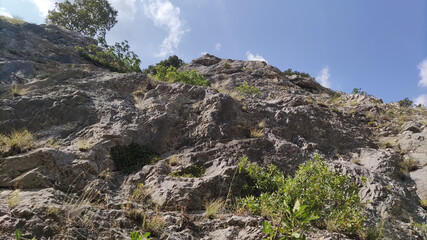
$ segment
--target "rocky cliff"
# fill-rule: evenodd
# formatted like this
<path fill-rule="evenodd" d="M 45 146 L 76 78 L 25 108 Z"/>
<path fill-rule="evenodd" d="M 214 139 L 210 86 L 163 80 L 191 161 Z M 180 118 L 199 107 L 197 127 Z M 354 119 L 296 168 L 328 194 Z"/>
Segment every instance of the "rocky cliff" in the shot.
<path fill-rule="evenodd" d="M 286 75 L 278 69 L 263 62 L 229 60 L 207 55 L 194 60 L 179 70 L 196 70 L 211 81 L 211 87 L 201 87 L 184 84 L 157 82 L 142 74 L 119 74 L 94 66 L 81 57 L 75 47 L 96 44 L 95 40 L 52 26 L 28 24 L 16 25 L 0 20 L 0 134 L 7 136 L 15 130 L 27 129 L 34 138 L 34 143 L 24 149 L 5 149 L 0 160 L 0 234 L 2 239 L 14 239 L 14 231 L 19 228 L 24 236 L 45 239 L 127 239 L 130 232 L 140 230 L 142 224 L 148 225 L 154 239 L 263 239 L 261 224 L 263 218 L 226 209 L 213 219 L 203 217 L 205 204 L 208 200 L 238 196 L 243 179 L 235 178 L 237 158 L 245 155 L 252 161 L 264 166 L 271 163 L 287 174 L 293 174 L 300 164 L 309 160 L 316 153 L 323 155 L 330 167 L 359 181 L 359 194 L 362 200 L 367 224 L 376 225 L 384 217 L 383 239 L 426 239 L 426 230 L 417 226 L 426 224 L 426 211 L 419 203 L 427 198 L 427 111 L 425 107 L 402 106 L 397 103 L 384 104 L 380 99 L 364 94 L 337 93 L 321 86 L 312 79 L 298 75 Z M 120 172 L 112 158 L 112 147 L 129 146 L 146 146 L 157 155 L 156 161 L 127 173 Z M 309 239 L 358 239 L 322 229 L 312 229 L 306 233 Z M 235 89 L 246 83 L 260 91 L 256 94 L 246 94 Z M 195 166 L 204 169 L 199 177 L 182 177 Z"/>

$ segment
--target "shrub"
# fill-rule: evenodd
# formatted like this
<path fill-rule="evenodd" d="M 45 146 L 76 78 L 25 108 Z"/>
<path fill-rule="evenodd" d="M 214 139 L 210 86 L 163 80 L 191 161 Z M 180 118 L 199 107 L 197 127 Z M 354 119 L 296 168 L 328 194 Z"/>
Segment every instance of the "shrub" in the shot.
<path fill-rule="evenodd" d="M 27 151 L 33 147 L 35 141 L 33 136 L 28 130 L 24 129 L 22 130 L 14 130 L 8 135 L 4 135 L 0 134 L 0 154 L 4 156 L 8 156 L 18 154 Z"/>
<path fill-rule="evenodd" d="M 366 96 L 368 96 L 366 97 L 372 96 L 366 92 L 361 90 L 361 88 L 354 88 L 352 92 L 352 94 L 356 94 Z"/>
<path fill-rule="evenodd" d="M 151 74 L 150 76 L 155 79 L 159 81 L 170 82 L 177 82 L 184 83 L 192 85 L 205 86 L 210 86 L 210 81 L 194 70 L 190 71 L 182 71 L 178 72 L 176 68 L 172 66 L 171 67 L 167 68 L 161 65 L 155 67 L 156 74 L 155 75 Z"/>
<path fill-rule="evenodd" d="M 337 103 L 343 95 L 343 93 L 341 92 L 335 92 L 334 95 L 329 99 L 333 102 L 331 103 Z"/>
<path fill-rule="evenodd" d="M 420 202 L 421 207 L 424 207 L 422 208 L 427 209 L 427 199 L 421 199 Z"/>
<path fill-rule="evenodd" d="M 127 174 L 140 169 L 144 166 L 148 164 L 152 164 L 159 159 L 158 155 L 147 147 L 136 143 L 132 143 L 126 146 L 116 146 L 111 148 L 111 156 L 113 160 L 118 171 Z"/>
<path fill-rule="evenodd" d="M 237 87 L 235 87 L 235 90 L 243 94 L 252 95 L 257 95 L 261 94 L 261 92 L 258 88 L 251 86 L 247 83 L 245 83 Z"/>
<path fill-rule="evenodd" d="M 202 177 L 205 173 L 206 171 L 204 167 L 196 164 L 193 164 L 181 171 L 178 171 L 172 172 L 168 175 L 175 177 L 182 177 L 193 178 L 197 178 Z"/>
<path fill-rule="evenodd" d="M 296 71 L 292 71 L 292 69 L 290 68 L 286 70 L 283 73 L 288 76 L 294 75 L 298 75 L 304 77 L 311 78 L 311 77 L 308 73 Z"/>
<path fill-rule="evenodd" d="M 148 66 L 147 69 L 144 69 L 143 73 L 147 75 L 156 75 L 157 72 L 156 67 L 158 66 L 162 66 L 166 68 L 166 69 L 172 66 L 173 67 L 174 67 L 177 69 L 182 66 L 185 65 L 185 62 L 181 59 L 175 55 L 174 56 L 170 56 L 167 60 L 163 60 L 156 64 L 155 66 L 151 65 Z"/>
<path fill-rule="evenodd" d="M 79 53 L 81 57 L 99 67 L 104 67 L 109 69 L 114 72 L 126 73 L 127 72 L 141 72 L 139 65 L 141 62 L 137 55 L 132 51 L 130 51 L 130 47 L 126 40 L 120 43 L 117 43 L 113 46 L 109 46 L 104 42 L 100 42 L 104 47 L 104 51 L 96 45 L 89 45 L 85 47 L 81 47 L 77 46 L 75 48 Z"/>
<path fill-rule="evenodd" d="M 250 212 L 266 216 L 273 223 L 277 224 L 277 230 L 287 237 L 292 239 L 301 237 L 301 230 L 306 229 L 309 224 L 322 228 L 325 228 L 333 222 L 336 230 L 348 234 L 355 234 L 359 232 L 362 227 L 363 218 L 361 212 L 361 205 L 356 184 L 348 177 L 335 172 L 328 168 L 321 157 L 315 155 L 314 160 L 302 164 L 296 172 L 294 177 L 285 178 L 282 172 L 279 171 L 276 166 L 271 165 L 265 170 L 248 161 L 246 157 L 239 158 L 239 169 L 250 178 L 249 185 L 244 187 L 247 192 L 253 192 L 250 195 L 239 200 L 239 205 Z"/>
<path fill-rule="evenodd" d="M 413 105 L 413 101 L 409 100 L 409 98 L 405 97 L 407 98 L 405 98 L 402 100 L 398 101 L 399 106 L 402 107 L 409 107 Z"/>
<path fill-rule="evenodd" d="M 232 65 L 231 67 L 231 64 L 227 63 L 225 63 L 224 62 L 223 67 L 228 70 L 231 69 Z"/>

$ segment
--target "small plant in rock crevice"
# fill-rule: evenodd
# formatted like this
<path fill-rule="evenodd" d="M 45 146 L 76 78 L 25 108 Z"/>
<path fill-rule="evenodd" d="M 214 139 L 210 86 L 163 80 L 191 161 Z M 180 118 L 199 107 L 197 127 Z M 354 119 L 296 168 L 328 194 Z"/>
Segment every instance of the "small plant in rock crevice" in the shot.
<path fill-rule="evenodd" d="M 130 232 L 130 235 L 129 233 L 130 240 L 150 240 L 149 236 L 151 235 L 150 232 L 146 232 L 144 235 L 140 235 L 140 233 L 138 232 Z"/>

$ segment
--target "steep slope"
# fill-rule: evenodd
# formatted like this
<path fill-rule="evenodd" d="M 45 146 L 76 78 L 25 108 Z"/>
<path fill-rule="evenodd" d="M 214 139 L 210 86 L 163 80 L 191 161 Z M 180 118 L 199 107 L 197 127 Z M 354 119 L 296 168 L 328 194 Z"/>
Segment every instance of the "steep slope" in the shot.
<path fill-rule="evenodd" d="M 140 230 L 143 219 L 153 224 L 146 228 L 158 239 L 261 239 L 261 217 L 239 214 L 227 210 L 216 219 L 205 219 L 203 213 L 205 201 L 239 195 L 243 179 L 235 178 L 237 158 L 245 155 L 262 165 L 273 163 L 287 174 L 292 174 L 300 164 L 310 159 L 314 153 L 321 153 L 333 168 L 359 181 L 361 198 L 366 204 L 367 223 L 374 225 L 380 221 L 382 212 L 388 215 L 384 230 L 384 239 L 422 239 L 426 234 L 412 224 L 426 222 L 426 212 L 419 204 L 420 198 L 426 199 L 425 160 L 427 156 L 427 144 L 423 140 L 427 132 L 425 124 L 426 109 L 422 107 L 401 107 L 396 104 L 383 104 L 379 99 L 369 96 L 343 94 L 338 97 L 332 90 L 324 88 L 312 79 L 296 75 L 286 76 L 280 70 L 262 62 L 251 62 L 223 59 L 208 54 L 193 61 L 179 70 L 195 70 L 212 81 L 212 87 L 207 88 L 177 83 L 170 84 L 153 80 L 141 74 L 118 74 L 93 66 L 80 57 L 74 46 L 86 46 L 96 41 L 52 26 L 27 24 L 15 25 L 0 20 L 0 83 L 0 134 L 8 134 L 14 129 L 28 129 L 37 141 L 30 150 L 5 152 L 0 161 L 0 231 L 2 239 L 12 238 L 15 229 L 21 229 L 25 236 L 45 239 L 125 239 L 131 231 Z M 146 146 L 159 155 L 156 162 L 126 175 L 118 171 L 110 153 L 112 148 L 132 143 Z M 314 229 L 307 235 L 312 239 L 324 238 L 344 239 L 353 237 Z M 178 176 L 191 170 L 195 165 L 205 170 L 201 177 L 191 178 Z M 405 159 L 419 161 L 406 174 L 400 170 Z M 237 88 L 245 83 L 260 90 L 258 94 L 247 94 Z M 411 118 L 403 123 L 394 120 L 401 110 Z M 9 89 L 13 86 L 27 90 L 11 96 Z M 395 115 L 383 118 L 387 113 L 392 108 Z M 359 177 L 366 177 L 364 185 Z"/>

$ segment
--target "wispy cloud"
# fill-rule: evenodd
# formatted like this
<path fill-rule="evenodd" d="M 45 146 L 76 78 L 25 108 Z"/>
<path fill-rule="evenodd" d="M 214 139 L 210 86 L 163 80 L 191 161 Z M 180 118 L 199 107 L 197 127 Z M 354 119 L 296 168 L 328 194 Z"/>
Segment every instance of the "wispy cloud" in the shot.
<path fill-rule="evenodd" d="M 173 5 L 170 1 L 166 0 L 144 0 L 144 10 L 145 14 L 148 18 L 152 19 L 155 25 L 161 27 L 168 29 L 168 35 L 162 42 L 160 48 L 160 52 L 156 55 L 159 57 L 165 57 L 170 54 L 173 54 L 177 48 L 180 42 L 182 37 L 187 30 L 184 29 L 183 23 L 180 17 L 180 8 Z"/>
<path fill-rule="evenodd" d="M 427 58 L 417 66 L 420 71 L 419 75 L 421 78 L 419 82 L 418 83 L 419 86 L 423 87 L 427 87 Z"/>
<path fill-rule="evenodd" d="M 65 1 L 55 0 L 25 0 L 34 3 L 37 7 L 39 11 L 41 16 L 46 17 L 48 13 L 48 11 L 54 9 L 55 5 L 55 2 L 63 2 Z"/>
<path fill-rule="evenodd" d="M 317 81 L 323 86 L 329 88 L 331 87 L 331 83 L 329 81 L 330 75 L 329 71 L 329 67 L 327 66 L 321 70 L 319 74 L 316 78 Z"/>
<path fill-rule="evenodd" d="M 109 1 L 114 9 L 115 8 L 118 12 L 118 19 L 120 23 L 120 20 L 125 20 L 130 21 L 134 20 L 137 11 L 137 7 L 136 0 L 109 0 Z"/>
<path fill-rule="evenodd" d="M 12 18 L 12 15 L 8 12 L 6 8 L 2 7 L 0 7 L 0 16 L 4 16 L 7 17 Z"/>
<path fill-rule="evenodd" d="M 216 43 L 215 46 L 215 48 L 218 52 L 221 48 L 221 43 Z"/>
<path fill-rule="evenodd" d="M 267 63 L 267 62 L 261 55 L 257 54 L 255 55 L 253 54 L 249 51 L 248 50 L 246 54 L 247 56 L 247 60 L 250 61 L 263 61 Z"/>
<path fill-rule="evenodd" d="M 414 101 L 415 104 L 421 104 L 427 107 L 427 95 L 425 94 L 418 96 Z"/>
<path fill-rule="evenodd" d="M 207 52 L 206 51 L 202 51 L 201 54 L 203 56 L 207 54 Z"/>

